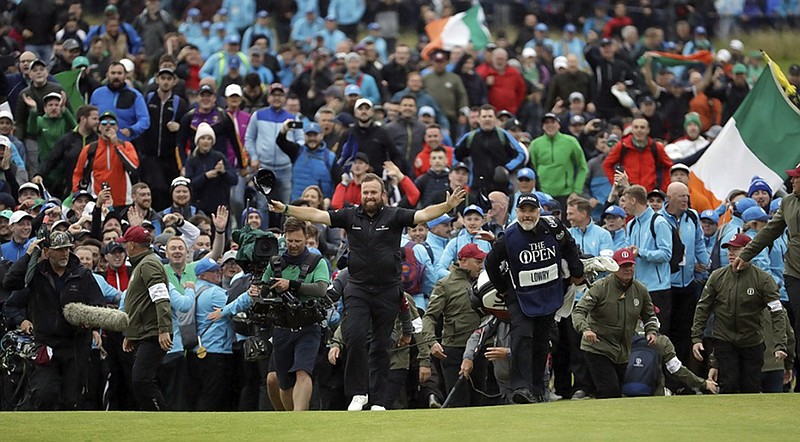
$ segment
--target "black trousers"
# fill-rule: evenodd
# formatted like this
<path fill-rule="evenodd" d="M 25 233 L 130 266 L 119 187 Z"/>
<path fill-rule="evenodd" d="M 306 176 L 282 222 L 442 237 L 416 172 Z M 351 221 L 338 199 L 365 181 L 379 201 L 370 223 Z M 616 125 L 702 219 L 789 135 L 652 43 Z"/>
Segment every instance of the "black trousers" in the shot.
<path fill-rule="evenodd" d="M 698 286 L 694 281 L 685 287 L 671 287 L 671 294 L 672 301 L 671 306 L 671 322 L 669 332 L 669 336 L 675 347 L 677 357 L 682 361 L 687 361 L 692 357 L 691 352 L 691 328 L 693 324 L 694 314 L 699 296 Z"/>
<path fill-rule="evenodd" d="M 725 341 L 717 340 L 715 344 L 714 353 L 718 361 L 719 371 L 718 378 L 720 393 L 730 394 L 735 393 L 760 393 L 762 371 L 765 348 L 765 343 L 749 347 L 737 347 Z"/>
<path fill-rule="evenodd" d="M 87 345 L 74 345 L 60 346 L 52 349 L 52 355 L 49 363 L 45 365 L 37 365 L 31 379 L 30 389 L 33 409 L 38 411 L 61 410 L 77 410 L 83 403 L 83 395 L 86 388 L 91 346 Z"/>
<path fill-rule="evenodd" d="M 134 343 L 134 359 L 131 376 L 133 389 L 139 409 L 145 411 L 166 411 L 168 407 L 157 380 L 157 375 L 166 352 L 161 349 L 157 337 L 152 337 Z"/>
<path fill-rule="evenodd" d="M 207 353 L 204 359 L 198 358 L 195 352 L 187 352 L 186 360 L 187 380 L 184 391 L 188 399 L 184 402 L 194 411 L 229 411 L 234 398 L 232 386 L 232 355 L 216 353 Z"/>
<path fill-rule="evenodd" d="M 627 364 L 616 364 L 610 359 L 607 356 L 593 353 L 585 352 L 585 359 L 591 376 L 596 388 L 596 397 L 599 399 L 621 397 L 622 385 L 626 370 Z"/>
<path fill-rule="evenodd" d="M 528 317 L 522 312 L 514 293 L 510 292 L 507 297 L 511 326 L 511 348 L 512 352 L 511 369 L 511 383 L 513 389 L 527 388 L 535 395 L 544 395 L 544 372 L 547 360 L 551 325 L 555 314 L 533 317 Z"/>
<path fill-rule="evenodd" d="M 350 283 L 346 287 L 344 295 L 344 318 L 342 324 L 344 341 L 347 348 L 345 370 L 345 395 L 349 397 L 371 393 L 370 403 L 385 406 L 380 390 L 385 386 L 390 364 L 389 351 L 394 321 L 400 310 L 403 289 L 399 286 L 373 286 Z M 370 329 L 372 338 L 367 348 L 367 339 Z"/>
<path fill-rule="evenodd" d="M 387 378 L 386 387 L 384 390 L 384 401 L 387 409 L 399 409 L 404 408 L 396 406 L 396 402 L 401 396 L 404 391 L 408 377 L 409 370 L 406 368 L 400 369 L 390 370 Z"/>
<path fill-rule="evenodd" d="M 141 181 L 148 183 L 150 187 L 152 195 L 152 205 L 155 210 L 160 211 L 168 207 L 172 204 L 170 188 L 172 180 L 179 175 L 179 170 L 175 158 L 148 156 L 140 157 L 140 166 L 139 168 Z"/>
<path fill-rule="evenodd" d="M 452 395 L 447 407 L 456 407 L 479 406 L 483 405 L 483 397 L 473 389 L 468 380 L 463 381 L 459 388 L 453 391 L 453 388 L 457 383 L 459 376 L 460 367 L 462 363 L 465 347 L 456 347 L 444 346 L 443 349 L 447 357 L 441 361 L 442 373 L 446 388 L 446 395 Z M 485 391 L 488 361 L 483 357 L 476 356 L 473 361 L 473 369 L 470 375 L 470 378 L 477 389 Z"/>
<path fill-rule="evenodd" d="M 784 281 L 791 308 L 791 315 L 793 316 L 794 320 L 793 326 L 795 331 L 800 330 L 800 279 L 788 275 L 784 275 Z M 798 340 L 797 345 L 798 355 L 800 355 L 800 340 Z"/>
<path fill-rule="evenodd" d="M 671 337 L 670 334 L 671 329 L 672 307 L 671 290 L 667 289 L 668 290 L 651 291 L 650 294 L 654 306 L 658 307 L 659 311 L 657 317 L 660 323 L 660 333 Z"/>

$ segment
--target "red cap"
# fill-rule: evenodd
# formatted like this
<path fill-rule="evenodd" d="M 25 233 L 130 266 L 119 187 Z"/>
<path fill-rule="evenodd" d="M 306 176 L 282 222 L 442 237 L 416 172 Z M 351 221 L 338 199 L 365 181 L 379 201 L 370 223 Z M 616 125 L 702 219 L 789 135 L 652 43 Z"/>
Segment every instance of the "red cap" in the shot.
<path fill-rule="evenodd" d="M 751 240 L 749 236 L 743 233 L 738 233 L 733 236 L 730 240 L 726 242 L 721 246 L 722 248 L 737 247 L 743 247 L 747 245 Z"/>
<path fill-rule="evenodd" d="M 473 243 L 469 243 L 460 249 L 458 253 L 458 259 L 473 258 L 483 260 L 488 254 L 479 248 L 477 244 Z"/>
<path fill-rule="evenodd" d="M 795 168 L 790 170 L 786 170 L 786 173 L 791 177 L 799 177 L 800 175 L 800 164 L 798 164 Z"/>
<path fill-rule="evenodd" d="M 123 237 L 116 238 L 116 242 L 124 243 L 126 242 L 130 242 L 142 244 L 147 244 L 152 243 L 153 237 L 151 233 L 142 226 L 134 226 L 127 229 Z"/>
<path fill-rule="evenodd" d="M 634 256 L 630 249 L 626 248 L 622 248 L 614 252 L 613 258 L 617 264 L 621 266 L 627 264 L 635 264 L 636 261 Z"/>

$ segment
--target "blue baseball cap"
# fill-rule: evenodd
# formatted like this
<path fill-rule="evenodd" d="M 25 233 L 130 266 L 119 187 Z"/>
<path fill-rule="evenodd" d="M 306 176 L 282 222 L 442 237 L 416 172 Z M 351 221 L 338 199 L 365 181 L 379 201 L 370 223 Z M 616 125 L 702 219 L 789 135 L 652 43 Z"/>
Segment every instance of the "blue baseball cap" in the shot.
<path fill-rule="evenodd" d="M 534 171 L 531 169 L 526 167 L 521 169 L 517 172 L 517 179 L 526 178 L 531 180 L 535 180 L 536 179 L 536 175 Z"/>
<path fill-rule="evenodd" d="M 224 31 L 225 29 L 225 24 L 221 22 L 216 22 L 218 23 L 213 23 L 211 26 L 212 30 L 217 31 Z"/>
<path fill-rule="evenodd" d="M 201 24 L 201 28 L 204 29 L 210 29 L 212 25 L 210 21 L 203 21 Z"/>
<path fill-rule="evenodd" d="M 538 23 L 533 30 L 543 32 L 547 32 L 549 31 L 549 27 L 546 24 L 542 23 Z"/>
<path fill-rule="evenodd" d="M 735 211 L 741 214 L 743 214 L 747 209 L 758 206 L 757 202 L 751 198 L 743 198 L 735 203 Z"/>
<path fill-rule="evenodd" d="M 695 34 L 698 34 L 707 35 L 707 32 L 705 27 L 701 26 L 697 26 L 695 29 Z"/>
<path fill-rule="evenodd" d="M 311 122 L 307 124 L 306 124 L 304 128 L 304 133 L 308 134 L 309 133 L 316 133 L 318 134 L 322 132 L 321 128 L 319 124 L 315 122 Z"/>
<path fill-rule="evenodd" d="M 240 37 L 236 34 L 230 34 L 226 37 L 225 42 L 228 44 L 240 44 Z"/>
<path fill-rule="evenodd" d="M 345 87 L 344 95 L 346 96 L 353 95 L 357 95 L 361 96 L 362 95 L 362 91 L 360 87 L 360 86 L 354 84 L 350 84 Z"/>
<path fill-rule="evenodd" d="M 534 192 L 534 193 L 537 197 L 538 198 L 541 205 L 544 205 L 549 202 L 552 198 L 549 194 L 539 191 Z"/>
<path fill-rule="evenodd" d="M 269 13 L 265 10 L 260 10 L 262 11 L 258 11 L 257 16 L 259 18 L 265 18 L 269 16 Z"/>
<path fill-rule="evenodd" d="M 769 209 L 771 214 L 772 213 L 776 212 L 779 208 L 781 204 L 782 200 L 782 198 L 775 198 L 775 199 L 771 201 Z"/>
<path fill-rule="evenodd" d="M 620 207 L 616 205 L 612 205 L 605 210 L 602 215 L 601 218 L 603 218 L 607 216 L 615 216 L 625 219 L 626 215 L 625 211 Z"/>
<path fill-rule="evenodd" d="M 194 270 L 197 277 L 206 272 L 213 271 L 218 271 L 220 268 L 220 264 L 208 257 L 205 257 L 196 262 Z"/>
<path fill-rule="evenodd" d="M 380 30 L 381 28 L 380 24 L 376 23 L 377 22 L 373 22 L 368 25 L 368 30 Z"/>
<path fill-rule="evenodd" d="M 222 8 L 217 11 L 217 15 L 227 16 L 228 15 L 228 11 L 226 8 Z"/>
<path fill-rule="evenodd" d="M 336 17 L 333 15 L 328 15 L 325 17 L 325 21 L 331 21 L 335 22 L 336 21 Z"/>
<path fill-rule="evenodd" d="M 569 23 L 565 25 L 564 30 L 565 32 L 574 33 L 577 31 L 577 27 L 573 24 L 571 23 Z"/>
<path fill-rule="evenodd" d="M 751 207 L 744 211 L 742 215 L 742 219 L 746 222 L 755 221 L 769 221 L 769 216 L 761 207 L 755 206 L 757 207 Z"/>
<path fill-rule="evenodd" d="M 192 17 L 194 17 L 199 16 L 201 12 L 200 11 L 198 8 L 190 8 L 187 12 L 187 16 Z"/>
<path fill-rule="evenodd" d="M 465 216 L 469 213 L 472 212 L 476 212 L 480 214 L 480 216 L 484 216 L 484 212 L 482 208 L 477 205 L 473 204 L 468 206 L 463 210 L 462 214 Z"/>
<path fill-rule="evenodd" d="M 429 229 L 441 224 L 448 223 L 452 223 L 453 219 L 453 218 L 447 215 L 442 215 L 428 222 L 427 221 L 427 226 Z"/>
<path fill-rule="evenodd" d="M 701 212 L 700 217 L 701 220 L 704 219 L 711 221 L 715 224 L 719 222 L 719 215 L 713 210 L 708 209 L 710 210 L 705 210 Z"/>

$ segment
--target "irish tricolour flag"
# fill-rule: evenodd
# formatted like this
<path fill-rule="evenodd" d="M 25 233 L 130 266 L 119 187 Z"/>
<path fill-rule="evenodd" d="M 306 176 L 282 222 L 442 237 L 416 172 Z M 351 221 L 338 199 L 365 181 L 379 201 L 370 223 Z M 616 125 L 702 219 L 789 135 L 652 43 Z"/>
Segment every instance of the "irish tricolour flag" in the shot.
<path fill-rule="evenodd" d="M 765 69 L 744 101 L 709 148 L 691 168 L 693 185 L 701 185 L 714 194 L 722 202 L 732 189 L 747 189 L 752 176 L 763 177 L 774 191 L 780 188 L 786 177 L 785 170 L 794 168 L 800 161 L 800 112 L 790 97 L 796 98 L 796 90 L 787 80 L 776 64 L 764 53 L 769 69 Z"/>
<path fill-rule="evenodd" d="M 430 43 L 423 49 L 422 56 L 427 59 L 430 52 L 436 49 L 450 50 L 457 46 L 467 47 L 470 42 L 476 50 L 482 50 L 491 40 L 491 34 L 486 25 L 484 13 L 482 7 L 477 3 L 468 10 L 449 17 L 436 20 L 426 25 L 425 29 L 430 39 Z"/>

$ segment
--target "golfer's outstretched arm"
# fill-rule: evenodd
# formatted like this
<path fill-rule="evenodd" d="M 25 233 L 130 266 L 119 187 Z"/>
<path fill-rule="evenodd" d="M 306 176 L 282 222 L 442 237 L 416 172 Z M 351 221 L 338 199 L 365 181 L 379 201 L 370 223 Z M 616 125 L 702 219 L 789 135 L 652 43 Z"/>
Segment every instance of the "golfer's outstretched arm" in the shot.
<path fill-rule="evenodd" d="M 287 216 L 291 216 L 303 221 L 309 221 L 313 223 L 318 223 L 330 226 L 331 225 L 331 221 L 329 213 L 315 208 L 309 207 L 289 206 L 277 200 L 270 200 L 269 205 L 270 212 L 281 213 Z"/>
<path fill-rule="evenodd" d="M 430 206 L 416 212 L 414 218 L 414 224 L 417 224 L 430 221 L 448 212 L 459 205 L 466 198 L 466 190 L 462 187 L 458 187 L 451 195 L 448 191 L 446 200 L 444 202 Z"/>

